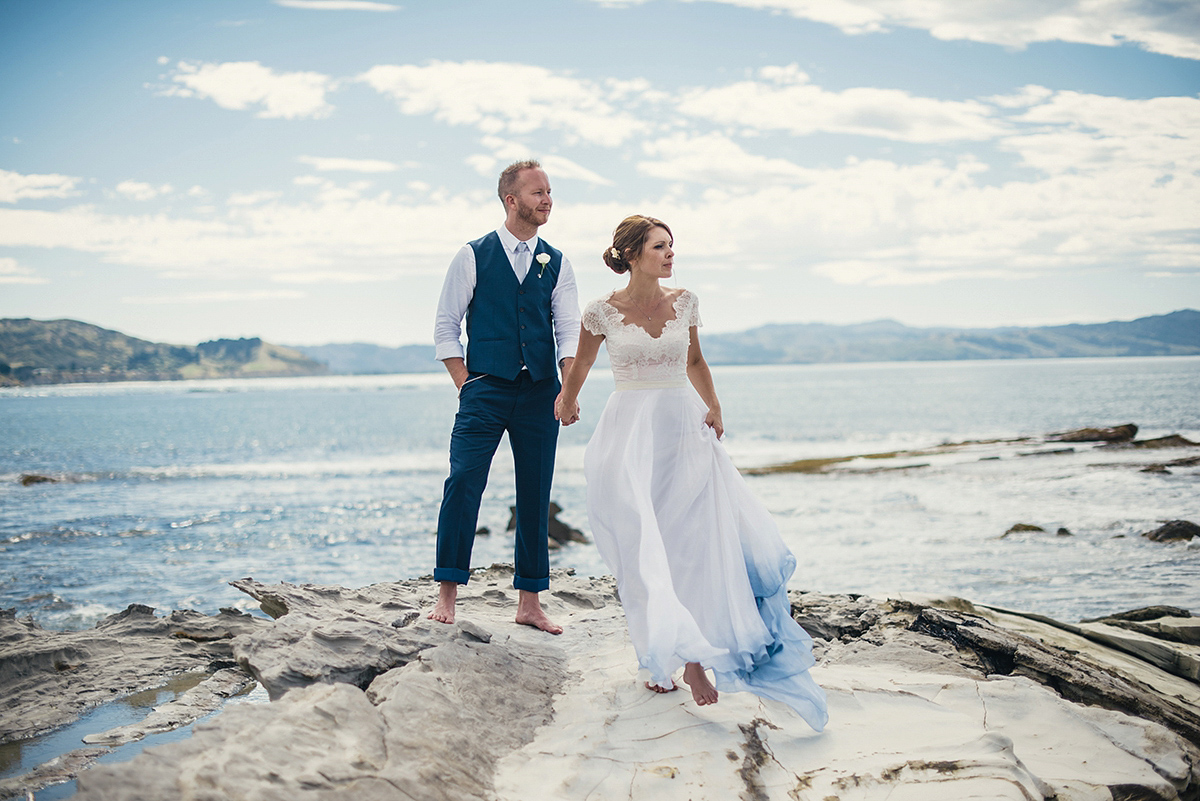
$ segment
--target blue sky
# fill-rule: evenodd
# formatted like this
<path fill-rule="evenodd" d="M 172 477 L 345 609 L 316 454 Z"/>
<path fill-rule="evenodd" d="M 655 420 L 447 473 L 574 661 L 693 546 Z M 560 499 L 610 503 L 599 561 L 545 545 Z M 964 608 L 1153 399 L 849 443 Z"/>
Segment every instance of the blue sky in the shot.
<path fill-rule="evenodd" d="M 357 0 L 113 0 L 0 0 L 0 317 L 75 318 L 153 340 L 188 344 L 219 337 L 258 336 L 287 345 L 361 341 L 391 345 L 431 342 L 433 313 L 444 270 L 458 247 L 502 222 L 495 175 L 511 160 L 540 157 L 551 178 L 557 206 L 542 233 L 575 263 L 583 301 L 623 284 L 598 259 L 617 221 L 635 211 L 663 218 L 676 233 L 677 283 L 699 292 L 707 331 L 734 331 L 769 322 L 859 322 L 887 317 L 918 326 L 1032 325 L 1126 319 L 1200 305 L 1200 4 L 1078 0 L 655 0 L 628 3 L 584 0 L 365 2 Z"/>

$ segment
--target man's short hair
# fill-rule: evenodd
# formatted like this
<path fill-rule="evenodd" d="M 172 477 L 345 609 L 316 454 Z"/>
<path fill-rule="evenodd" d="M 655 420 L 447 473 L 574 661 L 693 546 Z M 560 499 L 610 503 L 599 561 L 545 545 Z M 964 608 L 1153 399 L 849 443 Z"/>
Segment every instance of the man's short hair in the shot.
<path fill-rule="evenodd" d="M 507 195 L 515 193 L 520 172 L 526 169 L 541 169 L 540 162 L 531 159 L 516 162 L 506 167 L 500 175 L 498 185 L 498 195 L 503 204 Z"/>

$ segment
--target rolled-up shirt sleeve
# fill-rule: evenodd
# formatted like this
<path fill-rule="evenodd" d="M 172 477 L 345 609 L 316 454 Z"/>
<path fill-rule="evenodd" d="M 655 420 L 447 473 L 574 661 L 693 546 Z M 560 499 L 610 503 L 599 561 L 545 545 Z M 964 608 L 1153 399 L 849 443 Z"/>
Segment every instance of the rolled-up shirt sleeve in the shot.
<path fill-rule="evenodd" d="M 452 260 L 445 278 L 437 309 L 434 328 L 435 359 L 441 361 L 450 358 L 465 358 L 465 351 L 461 340 L 463 320 L 473 296 L 476 283 L 476 269 L 474 251 L 469 245 L 464 245 Z"/>
<path fill-rule="evenodd" d="M 559 362 L 564 358 L 575 356 L 578 347 L 581 318 L 578 300 L 578 291 L 573 269 L 565 254 L 562 259 L 558 280 L 551 295 L 551 308 Z"/>

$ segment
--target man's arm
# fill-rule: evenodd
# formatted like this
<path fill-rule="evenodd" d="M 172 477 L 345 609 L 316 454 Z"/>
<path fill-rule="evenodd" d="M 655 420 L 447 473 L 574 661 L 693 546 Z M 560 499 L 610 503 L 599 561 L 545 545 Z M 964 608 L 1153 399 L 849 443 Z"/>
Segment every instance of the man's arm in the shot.
<path fill-rule="evenodd" d="M 473 295 L 476 282 L 474 250 L 467 244 L 456 255 L 449 266 L 438 305 L 434 328 L 435 358 L 442 361 L 456 385 L 459 389 L 468 376 L 464 358 L 465 354 L 461 341 L 462 322 Z"/>
<path fill-rule="evenodd" d="M 558 278 L 551 296 L 551 306 L 559 363 L 564 376 L 570 368 L 570 361 L 574 359 L 578 348 L 581 317 L 579 309 L 578 292 L 573 269 L 568 259 L 563 255 Z"/>
<path fill-rule="evenodd" d="M 469 374 L 463 358 L 459 357 L 451 357 L 446 359 L 442 360 L 454 383 L 457 389 L 461 389 L 467 379 Z"/>

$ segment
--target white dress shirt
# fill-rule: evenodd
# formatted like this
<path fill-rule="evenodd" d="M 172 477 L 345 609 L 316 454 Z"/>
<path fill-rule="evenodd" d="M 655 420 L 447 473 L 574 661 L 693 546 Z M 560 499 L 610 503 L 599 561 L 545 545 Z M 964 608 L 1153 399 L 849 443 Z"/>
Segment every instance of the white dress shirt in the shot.
<path fill-rule="evenodd" d="M 468 244 L 462 247 L 452 260 L 447 273 L 438 305 L 434 328 L 435 356 L 438 361 L 456 357 L 465 358 L 465 351 L 461 341 L 463 320 L 474 294 L 476 283 L 476 267 L 474 249 Z M 578 344 L 581 317 L 578 302 L 578 292 L 574 274 L 569 260 L 563 255 L 557 282 L 551 294 L 551 309 L 559 363 L 564 358 L 575 356 Z M 518 281 L 523 278 L 517 272 L 515 253 L 519 240 L 502 224 L 496 231 Z M 536 235 L 526 242 L 531 255 L 536 251 L 538 239 Z M 529 270 L 540 269 L 540 265 L 530 259 Z"/>

